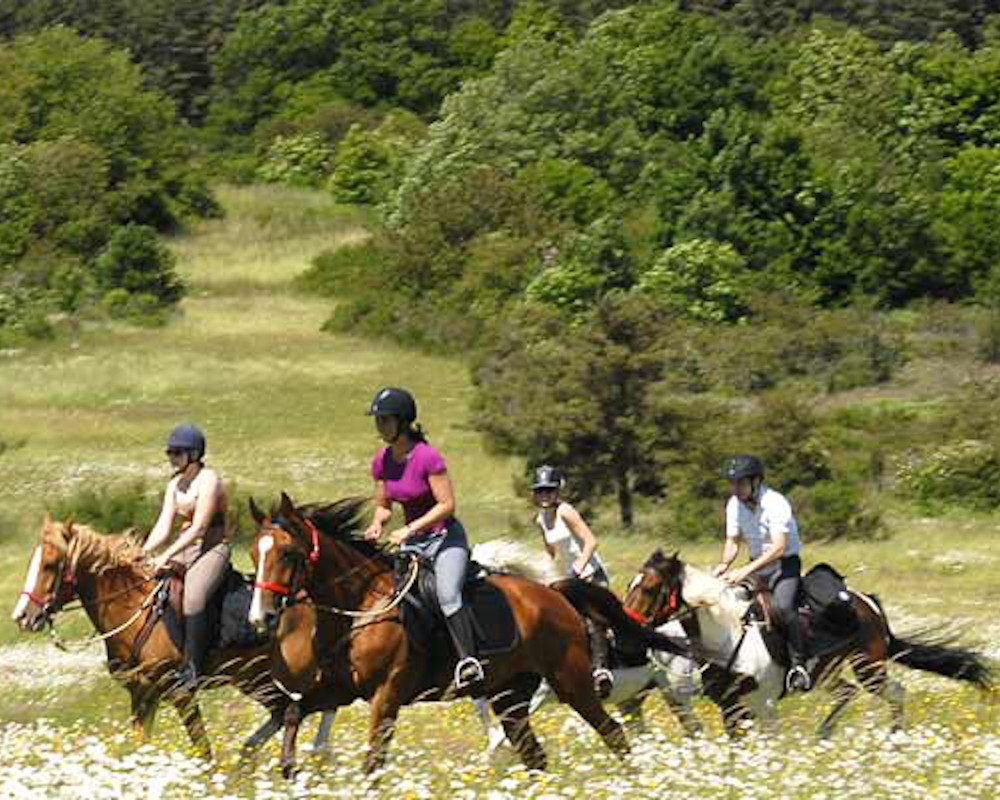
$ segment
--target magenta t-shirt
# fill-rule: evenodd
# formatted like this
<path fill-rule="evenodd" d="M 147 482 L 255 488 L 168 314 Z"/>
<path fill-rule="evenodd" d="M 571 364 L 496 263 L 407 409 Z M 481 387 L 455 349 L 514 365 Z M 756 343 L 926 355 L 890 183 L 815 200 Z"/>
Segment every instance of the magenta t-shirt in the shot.
<path fill-rule="evenodd" d="M 405 519 L 408 523 L 420 517 L 436 504 L 429 482 L 429 476 L 446 472 L 445 461 L 438 451 L 425 442 L 418 442 L 409 453 L 404 463 L 396 462 L 389 446 L 377 451 L 372 463 L 372 476 L 375 481 L 384 480 L 387 500 L 391 502 L 398 502 L 403 506 Z M 431 532 L 439 532 L 445 528 L 445 522 L 441 522 L 434 527 Z"/>

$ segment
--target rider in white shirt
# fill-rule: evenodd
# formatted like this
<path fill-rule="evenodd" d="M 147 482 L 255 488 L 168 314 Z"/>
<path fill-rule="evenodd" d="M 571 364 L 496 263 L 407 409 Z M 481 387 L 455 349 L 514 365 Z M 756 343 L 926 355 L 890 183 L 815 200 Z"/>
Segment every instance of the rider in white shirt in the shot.
<path fill-rule="evenodd" d="M 726 506 L 726 538 L 721 560 L 712 573 L 732 583 L 739 583 L 752 574 L 765 578 L 771 586 L 775 608 L 786 635 L 791 666 L 787 678 L 787 685 L 790 690 L 808 690 L 811 686 L 811 679 L 805 667 L 805 652 L 797 617 L 797 599 L 801 576 L 801 545 L 797 524 L 788 500 L 782 494 L 764 485 L 764 466 L 760 459 L 752 455 L 739 455 L 727 460 L 723 471 L 724 477 L 730 481 L 732 494 Z M 746 542 L 750 552 L 750 562 L 741 568 L 729 569 L 738 554 L 740 541 Z"/>
<path fill-rule="evenodd" d="M 532 486 L 534 503 L 539 509 L 536 521 L 541 530 L 546 549 L 567 578 L 579 578 L 608 588 L 610 582 L 607 571 L 597 554 L 597 539 L 578 511 L 570 503 L 560 500 L 560 492 L 565 482 L 559 470 L 546 464 L 538 468 Z M 595 690 L 602 699 L 609 696 L 613 687 L 613 675 L 609 667 L 609 650 L 607 632 L 586 617 L 584 621 L 590 640 Z"/>

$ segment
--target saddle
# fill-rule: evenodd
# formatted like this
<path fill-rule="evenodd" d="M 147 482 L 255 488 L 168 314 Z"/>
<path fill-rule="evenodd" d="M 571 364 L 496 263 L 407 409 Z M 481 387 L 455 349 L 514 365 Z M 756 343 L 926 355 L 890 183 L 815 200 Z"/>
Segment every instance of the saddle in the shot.
<path fill-rule="evenodd" d="M 811 659 L 819 658 L 841 647 L 855 635 L 859 623 L 851 606 L 851 597 L 844 578 L 830 565 L 822 563 L 816 565 L 801 579 L 796 604 L 802 641 Z M 746 613 L 745 622 L 762 624 L 764 640 L 773 659 L 787 667 L 788 661 L 785 633 L 778 624 L 771 585 L 768 579 L 754 576 L 748 582 L 753 599 Z"/>
<path fill-rule="evenodd" d="M 395 578 L 397 591 L 404 586 L 412 570 L 410 558 L 420 558 L 418 579 L 404 598 L 401 608 L 403 623 L 411 642 L 417 647 L 427 652 L 454 660 L 455 656 L 452 643 L 447 633 L 437 594 L 433 562 L 420 556 L 408 555 L 398 559 Z M 513 613 L 503 592 L 487 580 L 491 572 L 475 562 L 469 562 L 463 589 L 463 601 L 472 611 L 473 626 L 478 656 L 488 656 L 511 651 L 520 643 L 520 635 Z M 430 662 L 439 660 L 431 657 Z"/>
<path fill-rule="evenodd" d="M 207 605 L 211 627 L 217 634 L 210 647 L 210 651 L 227 647 L 248 647 L 262 643 L 264 639 L 250 624 L 248 620 L 253 591 L 253 577 L 243 575 L 230 566 L 227 574 Z M 184 646 L 183 602 L 185 566 L 172 562 L 170 574 L 152 600 L 151 610 L 132 645 L 128 666 L 133 668 L 138 662 L 138 656 L 156 625 L 162 622 L 175 646 L 182 651 Z"/>

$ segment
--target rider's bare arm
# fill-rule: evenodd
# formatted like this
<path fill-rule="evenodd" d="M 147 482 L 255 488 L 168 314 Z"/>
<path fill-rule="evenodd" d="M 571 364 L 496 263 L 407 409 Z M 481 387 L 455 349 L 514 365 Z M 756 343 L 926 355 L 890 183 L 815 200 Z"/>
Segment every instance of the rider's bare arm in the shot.
<path fill-rule="evenodd" d="M 428 482 L 436 502 L 434 506 L 423 515 L 407 524 L 409 531 L 408 535 L 412 535 L 450 518 L 454 515 L 456 506 L 452 484 L 447 472 L 428 475 Z"/>
<path fill-rule="evenodd" d="M 573 571 L 579 575 L 586 567 L 597 548 L 597 539 L 581 515 L 570 504 L 562 504 L 557 511 L 567 524 L 571 532 L 581 544 L 581 552 L 573 566 Z"/>
<path fill-rule="evenodd" d="M 373 501 L 374 507 L 374 511 L 373 520 L 366 533 L 369 538 L 377 538 L 381 536 L 384 525 L 392 516 L 392 510 L 391 505 L 386 496 L 385 482 L 382 480 L 375 481 L 375 489 Z"/>
<path fill-rule="evenodd" d="M 205 471 L 201 480 L 201 485 L 191 524 L 183 530 L 174 543 L 165 550 L 161 558 L 166 561 L 197 541 L 204 536 L 214 516 L 221 506 L 222 484 L 217 474 L 212 471 Z"/>
<path fill-rule="evenodd" d="M 723 575 L 729 568 L 738 555 L 739 551 L 739 537 L 726 537 L 720 563 L 713 569 L 713 575 L 718 576 Z"/>
<path fill-rule="evenodd" d="M 161 512 L 152 530 L 143 545 L 143 551 L 150 554 L 161 547 L 169 537 L 176 511 L 174 496 L 174 481 L 170 481 L 164 496 Z"/>

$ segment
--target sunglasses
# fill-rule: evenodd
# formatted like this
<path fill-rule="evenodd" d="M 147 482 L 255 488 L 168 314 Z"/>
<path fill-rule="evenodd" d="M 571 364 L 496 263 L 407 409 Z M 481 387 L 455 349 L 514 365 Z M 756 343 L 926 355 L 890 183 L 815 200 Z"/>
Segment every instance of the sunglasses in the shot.
<path fill-rule="evenodd" d="M 184 449 L 178 448 L 169 448 L 165 451 L 167 456 L 173 456 L 182 454 L 186 452 Z"/>

